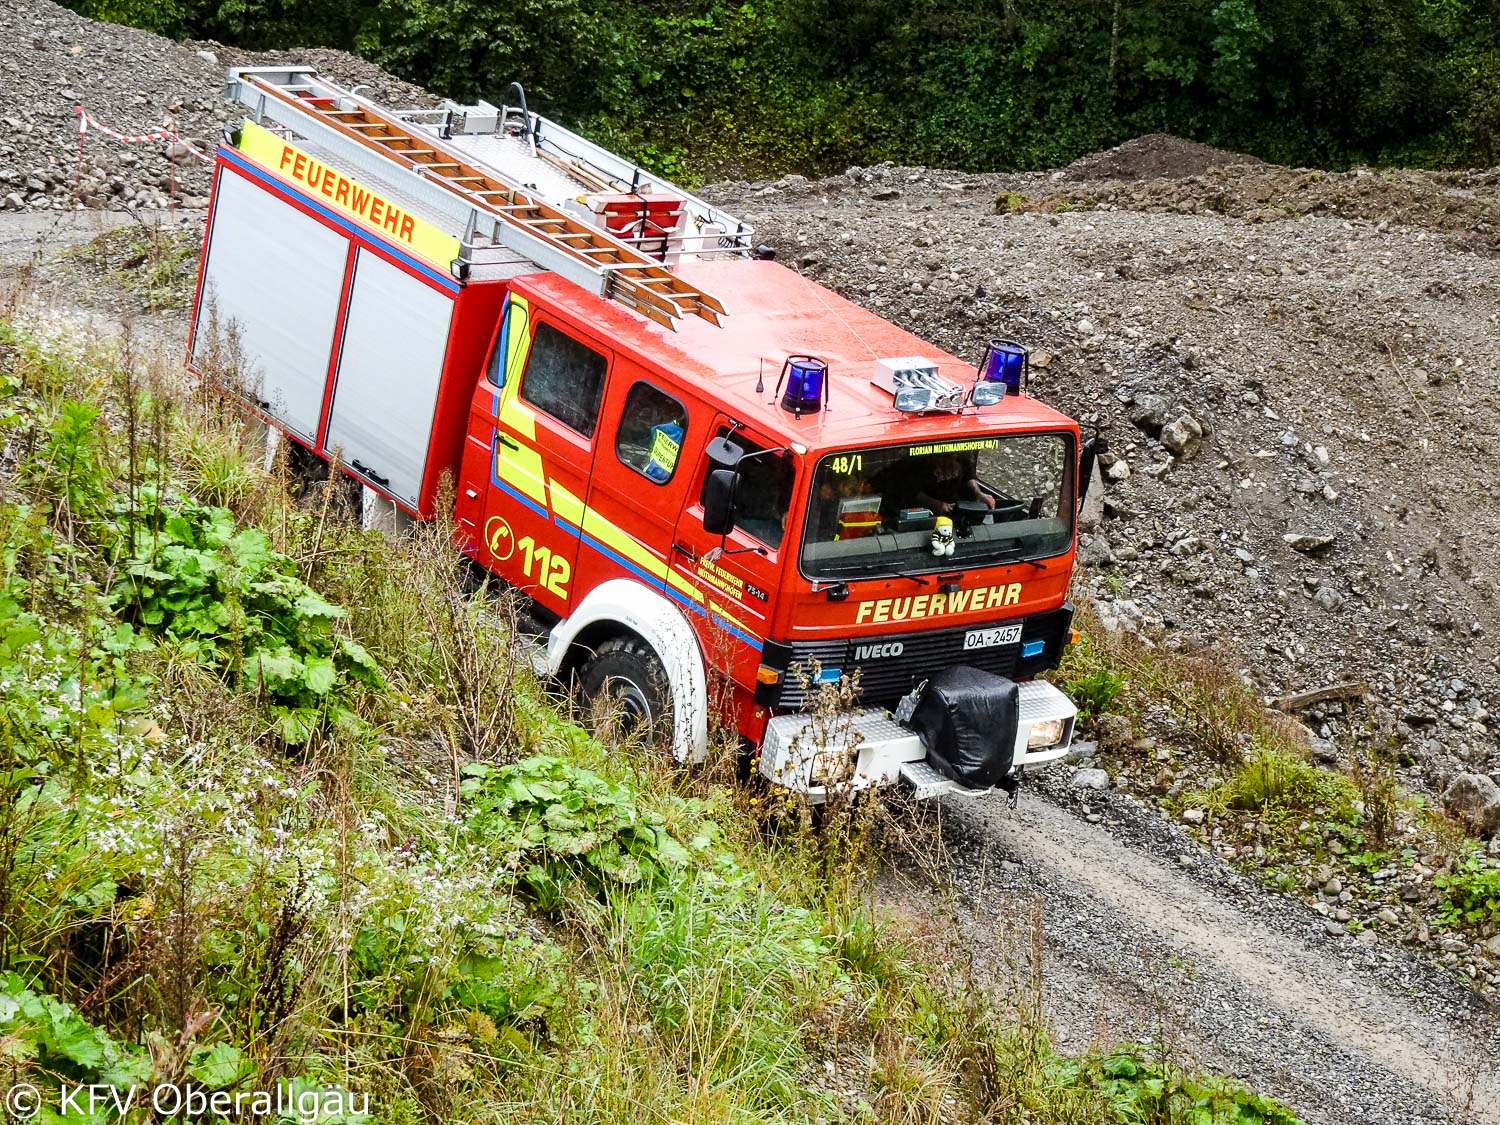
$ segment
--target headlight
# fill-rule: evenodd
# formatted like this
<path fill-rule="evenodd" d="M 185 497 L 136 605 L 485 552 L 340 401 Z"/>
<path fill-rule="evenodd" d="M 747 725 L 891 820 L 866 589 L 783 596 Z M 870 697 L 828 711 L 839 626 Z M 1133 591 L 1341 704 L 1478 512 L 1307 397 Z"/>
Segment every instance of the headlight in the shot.
<path fill-rule="evenodd" d="M 820 751 L 813 758 L 810 773 L 811 785 L 821 785 L 838 784 L 849 780 L 854 773 L 855 753 L 845 750 L 838 751 Z"/>
<path fill-rule="evenodd" d="M 1027 744 L 1028 749 L 1053 746 L 1062 740 L 1065 731 L 1066 719 L 1053 719 L 1031 723 Z"/>

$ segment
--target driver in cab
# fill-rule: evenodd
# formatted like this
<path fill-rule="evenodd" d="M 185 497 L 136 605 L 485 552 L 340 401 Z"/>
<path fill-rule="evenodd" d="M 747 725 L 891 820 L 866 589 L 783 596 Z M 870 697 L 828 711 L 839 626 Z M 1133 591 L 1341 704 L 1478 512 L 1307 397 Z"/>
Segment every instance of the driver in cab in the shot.
<path fill-rule="evenodd" d="M 977 479 L 973 463 L 951 453 L 944 453 L 928 459 L 928 478 L 915 495 L 915 502 L 939 515 L 951 514 L 960 501 L 978 501 L 993 511 L 996 499 L 985 490 Z"/>

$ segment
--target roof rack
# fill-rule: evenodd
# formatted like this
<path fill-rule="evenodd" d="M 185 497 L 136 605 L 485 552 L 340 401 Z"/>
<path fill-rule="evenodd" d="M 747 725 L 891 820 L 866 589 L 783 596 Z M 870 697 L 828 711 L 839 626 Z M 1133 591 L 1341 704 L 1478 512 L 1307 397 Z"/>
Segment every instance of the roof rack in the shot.
<path fill-rule="evenodd" d="M 231 68 L 226 96 L 248 107 L 258 124 L 270 123 L 315 145 L 345 169 L 396 187 L 462 230 L 462 256 L 487 246 L 503 247 L 605 298 L 617 301 L 670 329 L 681 316 L 696 315 L 716 325 L 726 310 L 718 300 L 675 274 L 665 262 L 610 229 L 545 198 L 534 179 L 518 182 L 513 172 L 466 151 L 462 133 L 456 141 L 453 129 L 456 117 L 462 126 L 490 124 L 499 138 L 514 124 L 511 112 L 485 106 L 459 107 L 449 102 L 443 111 L 392 111 L 322 78 L 315 69 L 299 68 Z M 569 175 L 569 182 L 590 182 L 560 166 L 571 159 L 602 188 L 631 165 L 549 123 L 522 109 L 526 150 L 536 147 L 535 161 Z M 748 254 L 752 233 L 742 226 L 732 233 L 718 233 L 729 217 L 710 209 L 710 234 L 716 253 Z M 538 142 L 538 129 L 564 133 L 567 150 Z M 681 199 L 706 207 L 683 192 Z M 633 186 L 640 189 L 639 169 Z"/>

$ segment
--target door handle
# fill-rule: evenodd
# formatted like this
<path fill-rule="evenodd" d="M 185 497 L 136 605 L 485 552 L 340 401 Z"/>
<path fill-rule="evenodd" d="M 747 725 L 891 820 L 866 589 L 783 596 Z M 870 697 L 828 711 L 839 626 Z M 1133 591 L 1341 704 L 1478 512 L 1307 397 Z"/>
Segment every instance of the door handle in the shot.
<path fill-rule="evenodd" d="M 362 464 L 357 459 L 351 462 L 351 467 L 355 470 L 380 486 L 388 488 L 390 483 L 389 478 L 381 475 L 377 473 L 372 469 Z"/>
<path fill-rule="evenodd" d="M 520 444 L 502 431 L 496 430 L 497 441 L 508 448 L 514 450 L 520 450 Z"/>
<path fill-rule="evenodd" d="M 699 557 L 692 549 L 679 542 L 674 541 L 672 544 L 672 550 L 683 555 L 691 562 L 697 562 Z"/>

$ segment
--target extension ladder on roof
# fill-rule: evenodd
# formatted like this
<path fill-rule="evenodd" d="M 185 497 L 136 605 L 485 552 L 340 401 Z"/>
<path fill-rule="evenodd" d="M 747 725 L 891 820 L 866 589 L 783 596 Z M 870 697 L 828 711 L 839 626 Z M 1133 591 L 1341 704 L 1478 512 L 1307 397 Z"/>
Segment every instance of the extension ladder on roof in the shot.
<path fill-rule="evenodd" d="M 716 324 L 725 311 L 719 300 L 696 288 L 639 248 L 548 203 L 522 185 L 510 181 L 492 167 L 478 165 L 444 140 L 442 128 L 414 123 L 324 79 L 310 68 L 250 68 L 231 70 L 228 96 L 250 107 L 258 119 L 268 119 L 316 144 L 352 172 L 364 171 L 419 198 L 426 206 L 463 224 L 465 251 L 470 251 L 489 222 L 490 240 L 670 328 L 679 316 L 696 315 Z"/>

